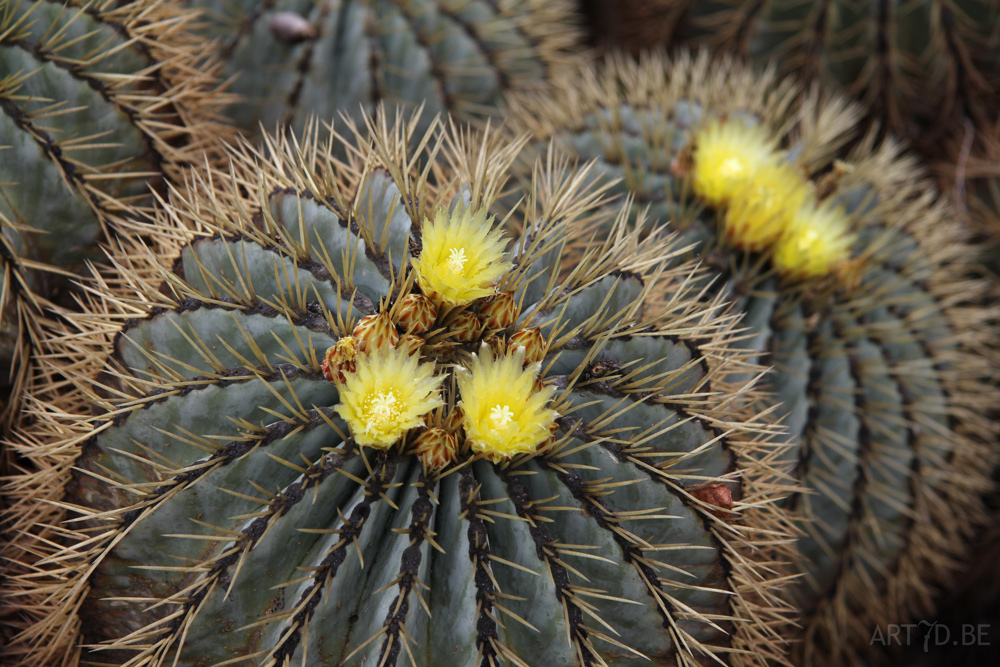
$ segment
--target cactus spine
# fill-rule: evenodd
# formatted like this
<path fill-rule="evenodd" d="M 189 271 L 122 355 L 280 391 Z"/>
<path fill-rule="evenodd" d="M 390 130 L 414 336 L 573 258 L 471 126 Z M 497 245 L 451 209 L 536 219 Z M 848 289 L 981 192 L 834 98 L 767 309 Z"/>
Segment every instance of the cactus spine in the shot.
<path fill-rule="evenodd" d="M 1000 6 L 990 0 L 922 0 L 915 2 L 802 2 L 798 0 L 712 0 L 707 2 L 687 0 L 654 0 L 650 2 L 615 3 L 622 30 L 636 49 L 665 44 L 702 45 L 748 58 L 776 62 L 784 73 L 794 73 L 804 81 L 820 80 L 843 87 L 901 135 L 929 148 L 941 140 L 940 130 L 953 131 L 963 115 L 971 116 L 981 127 L 991 123 L 1000 79 L 1000 37 L 995 28 L 1000 20 Z"/>
<path fill-rule="evenodd" d="M 996 404 L 996 390 L 986 382 L 991 354 L 983 343 L 996 338 L 995 313 L 981 306 L 985 285 L 968 277 L 974 252 L 931 188 L 891 142 L 877 147 L 871 137 L 854 137 L 857 110 L 815 89 L 807 94 L 769 72 L 757 74 L 728 59 L 713 66 L 704 55 L 672 62 L 652 57 L 637 65 L 613 59 L 541 94 L 511 97 L 512 132 L 530 131 L 540 146 L 553 139 L 564 151 L 583 160 L 598 159 L 606 179 L 621 178 L 616 191 L 634 196 L 634 212 L 647 208 L 649 218 L 681 233 L 718 276 L 709 294 L 730 297 L 744 314 L 748 334 L 744 345 L 772 368 L 764 382 L 791 433 L 797 479 L 812 493 L 794 494 L 788 504 L 803 518 L 806 536 L 800 540 L 805 664 L 854 660 L 869 648 L 873 624 L 923 618 L 936 586 L 947 584 L 971 530 L 981 518 L 980 492 L 987 487 L 994 458 L 986 447 L 995 430 L 986 417 Z M 852 231 L 851 258 L 821 277 L 782 276 L 778 262 L 781 240 L 743 251 L 725 234 L 734 200 L 709 205 L 695 182 L 709 127 L 719 122 L 760 130 L 771 137 L 780 163 L 793 169 L 780 193 L 786 198 L 804 181 L 822 208 L 818 221 L 846 218 Z M 773 169 L 766 160 L 746 172 L 750 182 L 768 187 Z M 833 160 L 844 143 L 857 144 L 845 161 Z M 812 237 L 811 243 L 828 243 L 829 232 Z"/>
<path fill-rule="evenodd" d="M 769 426 L 741 407 L 749 384 L 726 380 L 736 372 L 757 373 L 730 344 L 732 322 L 719 303 L 698 301 L 692 264 L 666 269 L 679 252 L 670 238 L 641 239 L 620 215 L 607 241 L 592 240 L 590 223 L 603 194 L 556 160 L 540 164 L 526 205 L 494 221 L 484 214 L 496 200 L 521 143 L 438 129 L 416 141 L 414 123 L 370 125 L 372 144 L 357 139 L 348 164 L 331 161 L 340 150 L 316 140 L 268 139 L 260 152 L 244 147 L 234 159 L 233 179 L 202 180 L 199 191 L 176 200 L 157 219 L 169 245 L 187 228 L 172 266 L 127 247 L 117 261 L 132 291 L 96 290 L 110 314 L 92 313 L 75 321 L 89 336 L 72 336 L 79 351 L 89 347 L 92 373 L 102 369 L 98 416 L 54 414 L 38 427 L 85 443 L 66 499 L 84 521 L 69 547 L 52 554 L 47 575 L 18 579 L 21 594 L 42 603 L 49 615 L 23 637 L 44 661 L 58 631 L 80 611 L 85 642 L 106 646 L 99 659 L 116 664 L 343 664 L 639 664 L 650 659 L 692 664 L 718 657 L 743 665 L 781 658 L 785 608 L 774 564 L 762 559 L 788 528 L 776 504 L 773 462 L 781 450 L 770 443 Z M 425 167 L 415 156 L 426 149 L 438 159 Z M 454 236 L 439 235 L 434 225 L 453 223 Z"/>
<path fill-rule="evenodd" d="M 471 0 L 360 0 L 305 2 L 300 0 L 220 2 L 213 0 L 188 0 L 188 6 L 205 10 L 209 22 L 203 34 L 219 40 L 219 51 L 228 75 L 236 77 L 231 89 L 245 98 L 228 109 L 237 126 L 251 133 L 281 125 L 302 129 L 310 115 L 329 122 L 343 113 L 360 123 L 362 108 L 371 112 L 380 101 L 390 107 L 425 108 L 427 120 L 444 111 L 464 120 L 493 114 L 502 92 L 533 86 L 567 62 L 580 41 L 567 0 L 518 0 L 498 2 Z"/>
<path fill-rule="evenodd" d="M 24 384 L 31 375 L 31 351 L 39 344 L 36 323 L 51 304 L 67 300 L 67 275 L 102 257 L 96 244 L 114 229 L 136 230 L 127 219 L 141 218 L 152 200 L 150 188 L 165 193 L 165 182 L 178 179 L 181 166 L 202 161 L 202 150 L 228 132 L 214 120 L 215 111 L 227 102 L 213 83 L 211 62 L 199 62 L 195 41 L 185 30 L 192 17 L 170 3 L 141 0 L 125 3 L 107 1 L 74 2 L 0 0 L 0 208 L 2 280 L 0 287 L 0 366 L 12 368 L 14 379 L 8 416 L 17 411 Z"/>

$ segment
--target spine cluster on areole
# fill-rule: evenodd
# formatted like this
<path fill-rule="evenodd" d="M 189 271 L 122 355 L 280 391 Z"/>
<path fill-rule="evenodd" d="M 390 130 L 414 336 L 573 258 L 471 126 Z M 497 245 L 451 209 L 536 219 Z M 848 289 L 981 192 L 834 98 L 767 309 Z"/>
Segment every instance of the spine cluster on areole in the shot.
<path fill-rule="evenodd" d="M 62 533 L 70 548 L 49 544 L 46 570 L 14 582 L 22 598 L 39 601 L 41 620 L 20 638 L 39 666 L 72 643 L 101 644 L 103 660 L 132 665 L 226 661 L 259 635 L 259 660 L 381 660 L 400 665 L 410 651 L 469 664 L 545 661 L 599 665 L 621 654 L 674 661 L 738 652 L 737 664 L 759 665 L 784 653 L 780 638 L 790 610 L 767 552 L 788 540 L 776 465 L 783 450 L 768 422 L 744 404 L 754 394 L 748 381 L 729 381 L 729 371 L 759 372 L 732 343 L 735 323 L 718 300 L 701 301 L 693 264 L 671 265 L 680 251 L 668 238 L 644 238 L 619 216 L 608 239 L 592 238 L 590 224 L 604 193 L 558 160 L 549 161 L 527 203 L 511 215 L 524 232 L 493 223 L 488 214 L 522 145 L 461 132 L 433 134 L 444 190 L 419 180 L 407 131 L 373 124 L 355 163 L 328 163 L 328 147 L 282 139 L 235 156 L 232 178 L 209 178 L 164 209 L 159 220 L 166 246 L 184 236 L 175 262 L 124 242 L 113 259 L 131 287 L 95 286 L 93 310 L 74 320 L 75 378 L 101 391 L 87 394 L 98 413 L 48 414 L 38 427 L 62 445 L 85 442 L 61 506 L 87 529 Z M 660 311 L 653 290 L 661 280 L 675 287 L 672 304 Z"/>

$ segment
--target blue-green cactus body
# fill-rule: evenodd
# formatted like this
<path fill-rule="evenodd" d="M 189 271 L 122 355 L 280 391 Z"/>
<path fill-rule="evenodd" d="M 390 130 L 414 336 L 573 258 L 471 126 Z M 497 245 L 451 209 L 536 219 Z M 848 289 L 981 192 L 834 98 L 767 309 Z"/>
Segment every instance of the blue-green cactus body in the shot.
<path fill-rule="evenodd" d="M 3 236 L 3 285 L 0 312 L 0 336 L 13 343 L 0 346 L 0 358 L 19 372 L 27 368 L 37 340 L 30 320 L 41 320 L 48 301 L 67 301 L 68 275 L 104 257 L 97 244 L 126 220 L 140 220 L 148 213 L 153 191 L 165 192 L 167 181 L 177 181 L 181 165 L 201 160 L 207 142 L 227 135 L 212 119 L 211 108 L 225 102 L 206 100 L 212 89 L 211 62 L 199 74 L 192 65 L 200 56 L 180 32 L 189 18 L 170 4 L 141 2 L 22 2 L 0 1 L 0 224 Z M 15 381 L 12 411 L 19 403 L 24 377 Z"/>
<path fill-rule="evenodd" d="M 206 12 L 205 36 L 219 39 L 219 49 L 229 75 L 236 77 L 230 89 L 245 99 L 229 108 L 229 115 L 239 127 L 251 133 L 285 124 L 302 129 L 312 115 L 328 123 L 343 114 L 357 122 L 381 101 L 390 109 L 400 106 L 411 109 L 424 105 L 423 129 L 434 115 L 449 113 L 465 119 L 493 114 L 504 91 L 538 84 L 577 46 L 570 8 L 561 2 L 539 2 L 532 0 L 498 3 L 475 0 L 405 2 L 398 0 L 350 0 L 346 2 L 285 0 L 271 3 L 191 1 L 187 4 Z"/>
<path fill-rule="evenodd" d="M 647 277 L 637 268 L 671 248 L 660 241 L 640 250 L 635 236 L 592 246 L 598 256 L 564 277 L 560 261 L 576 212 L 557 207 L 524 222 L 533 234 L 510 241 L 517 268 L 501 285 L 523 296 L 515 330 L 537 327 L 548 342 L 542 366 L 544 384 L 559 388 L 557 432 L 548 449 L 495 462 L 460 447 L 454 463 L 435 473 L 405 447 L 382 450 L 356 444 L 354 426 L 336 413 L 345 389 L 328 380 L 320 360 L 360 317 L 389 312 L 408 286 L 403 271 L 435 203 L 433 191 L 410 191 L 390 170 L 367 170 L 353 190 L 304 191 L 291 149 L 282 148 L 263 188 L 266 211 L 250 210 L 185 244 L 150 312 L 129 321 L 114 338 L 111 413 L 85 445 L 68 499 L 88 509 L 90 523 L 113 516 L 100 547 L 87 555 L 90 587 L 81 610 L 86 641 L 111 644 L 103 659 L 119 664 L 221 664 L 234 660 L 252 664 L 529 664 L 632 665 L 673 662 L 760 643 L 738 660 L 752 665 L 781 650 L 765 641 L 781 623 L 780 598 L 739 542 L 773 539 L 782 526 L 770 506 L 766 442 L 753 435 L 729 385 L 717 378 L 726 361 L 727 320 L 706 306 L 696 327 L 676 330 L 667 316 L 641 320 Z M 505 331 L 456 347 L 447 337 L 453 311 L 425 336 L 420 359 L 434 359 L 441 372 L 466 364 L 483 340 L 503 351 Z M 696 491 L 709 483 L 736 495 L 736 508 L 707 504 Z M 427 417 L 427 425 L 452 429 L 456 398 L 446 384 L 446 405 Z M 483 190 L 474 184 L 456 201 L 475 206 Z M 740 518 L 740 500 L 763 505 Z M 236 166 L 251 172 L 259 155 Z M 676 297 L 694 306 L 681 285 Z"/>
<path fill-rule="evenodd" d="M 582 71 L 587 86 L 558 85 L 546 94 L 512 99 L 513 131 L 533 131 L 539 146 L 551 140 L 575 159 L 596 160 L 597 184 L 617 179 L 614 191 L 634 198 L 631 216 L 651 229 L 672 228 L 713 271 L 707 294 L 731 300 L 747 330 L 739 344 L 770 369 L 761 384 L 787 429 L 794 475 L 803 488 L 787 501 L 803 520 L 804 535 L 799 541 L 807 660 L 839 660 L 868 645 L 870 623 L 927 612 L 927 587 L 948 579 L 947 559 L 959 555 L 979 509 L 976 489 L 986 488 L 990 459 L 983 446 L 989 429 L 982 418 L 997 396 L 983 380 L 989 372 L 978 357 L 990 314 L 974 305 L 984 286 L 965 278 L 974 255 L 929 192 L 917 194 L 916 178 L 890 145 L 875 149 L 866 143 L 831 170 L 832 154 L 847 139 L 852 117 L 835 98 L 807 97 L 800 107 L 791 104 L 788 86 L 729 62 L 713 66 L 703 58 L 672 63 L 654 59 L 638 66 L 612 60 L 602 72 Z M 710 117 L 780 129 L 785 158 L 812 177 L 812 190 L 843 208 L 857 232 L 853 248 L 862 266 L 845 281 L 793 283 L 777 275 L 766 254 L 740 252 L 718 233 L 722 213 L 700 203 L 688 179 L 694 133 Z M 608 100 L 608 90 L 624 91 Z"/>

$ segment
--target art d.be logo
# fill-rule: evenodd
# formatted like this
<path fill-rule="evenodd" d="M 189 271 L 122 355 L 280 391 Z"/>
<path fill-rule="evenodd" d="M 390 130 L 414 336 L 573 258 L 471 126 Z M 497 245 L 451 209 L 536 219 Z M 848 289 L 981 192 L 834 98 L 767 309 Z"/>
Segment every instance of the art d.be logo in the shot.
<path fill-rule="evenodd" d="M 894 646 L 909 646 L 915 644 L 921 644 L 924 652 L 928 652 L 933 647 L 949 645 L 974 646 L 989 646 L 989 624 L 963 624 L 955 628 L 936 622 L 922 620 L 917 623 L 879 625 L 875 628 L 870 640 L 870 645 Z"/>

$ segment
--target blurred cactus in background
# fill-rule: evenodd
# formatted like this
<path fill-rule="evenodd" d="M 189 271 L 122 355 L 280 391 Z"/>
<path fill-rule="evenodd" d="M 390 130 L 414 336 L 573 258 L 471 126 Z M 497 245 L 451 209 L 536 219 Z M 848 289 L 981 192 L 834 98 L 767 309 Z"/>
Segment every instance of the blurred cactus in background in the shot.
<path fill-rule="evenodd" d="M 285 125 L 301 130 L 312 114 L 328 123 L 343 112 L 358 122 L 364 110 L 371 112 L 380 101 L 390 108 L 424 106 L 426 120 L 443 111 L 465 120 L 493 115 L 503 92 L 534 86 L 579 53 L 581 36 L 568 0 L 346 0 L 254 2 L 249 1 L 185 0 L 190 7 L 204 10 L 207 24 L 201 34 L 215 40 L 227 74 L 235 78 L 230 89 L 245 99 L 227 110 L 238 127 L 251 134 Z"/>
<path fill-rule="evenodd" d="M 762 386 L 790 429 L 796 476 L 809 493 L 795 493 L 785 505 L 805 520 L 802 550 L 803 664 L 849 664 L 868 649 L 873 623 L 907 622 L 929 612 L 935 590 L 950 581 L 975 526 L 984 519 L 980 494 L 990 486 L 989 475 L 996 458 L 990 415 L 998 403 L 996 390 L 987 383 L 996 356 L 987 349 L 996 338 L 995 311 L 980 305 L 988 287 L 968 277 L 974 250 L 931 187 L 891 141 L 880 145 L 854 133 L 859 111 L 835 95 L 802 91 L 772 73 L 757 73 L 731 60 L 713 62 L 704 54 L 696 58 L 651 57 L 636 65 L 617 58 L 554 83 L 552 90 L 510 98 L 511 133 L 530 131 L 537 152 L 550 141 L 581 161 L 596 159 L 603 174 L 597 185 L 619 179 L 614 191 L 634 197 L 633 211 L 680 233 L 716 275 L 707 293 L 728 298 L 745 314 L 745 347 L 772 368 Z M 844 161 L 833 159 L 848 142 L 855 146 Z"/>
<path fill-rule="evenodd" d="M 922 0 L 903 3 L 839 0 L 812 2 L 800 0 L 664 0 L 628 1 L 605 4 L 618 38 L 632 51 L 681 46 L 706 46 L 718 53 L 728 52 L 749 59 L 774 62 L 784 73 L 794 74 L 802 81 L 820 81 L 841 87 L 863 103 L 867 111 L 886 123 L 890 129 L 920 146 L 923 139 L 931 147 L 967 115 L 978 123 L 995 121 L 997 94 L 1000 76 L 1000 6 L 992 0 Z"/>

